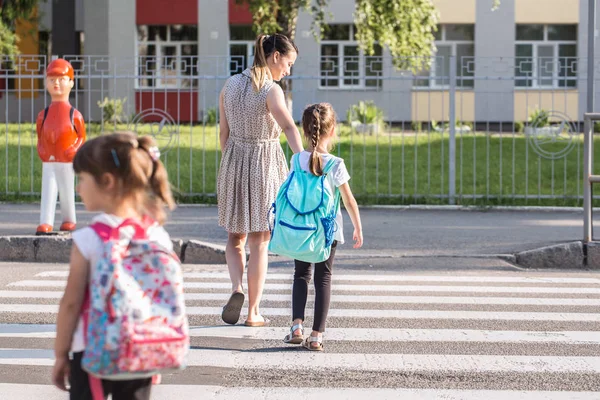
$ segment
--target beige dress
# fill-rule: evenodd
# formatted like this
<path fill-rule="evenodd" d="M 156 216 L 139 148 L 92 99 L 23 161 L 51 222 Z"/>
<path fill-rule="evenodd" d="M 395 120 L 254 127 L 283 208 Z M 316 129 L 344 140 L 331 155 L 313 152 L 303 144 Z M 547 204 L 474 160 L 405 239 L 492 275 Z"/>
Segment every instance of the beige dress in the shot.
<path fill-rule="evenodd" d="M 254 91 L 250 76 L 250 70 L 247 69 L 240 74 L 232 76 L 226 83 L 224 89 L 224 110 L 230 132 L 223 154 L 218 175 L 217 190 L 219 225 L 224 227 L 229 233 L 244 233 L 269 231 L 268 216 L 269 209 L 275 200 L 279 187 L 287 177 L 288 169 L 284 153 L 279 142 L 281 129 L 267 108 L 266 99 L 269 91 L 275 83 L 269 79 L 258 93 Z"/>

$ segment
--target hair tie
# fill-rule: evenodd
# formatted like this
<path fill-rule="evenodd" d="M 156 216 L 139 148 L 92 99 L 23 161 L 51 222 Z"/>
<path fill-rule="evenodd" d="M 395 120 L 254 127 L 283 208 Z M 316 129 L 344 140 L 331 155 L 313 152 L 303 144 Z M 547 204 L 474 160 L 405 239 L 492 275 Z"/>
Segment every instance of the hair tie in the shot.
<path fill-rule="evenodd" d="M 155 162 L 159 160 L 161 154 L 159 149 L 155 146 L 151 146 L 147 151 L 153 161 L 155 161 Z"/>

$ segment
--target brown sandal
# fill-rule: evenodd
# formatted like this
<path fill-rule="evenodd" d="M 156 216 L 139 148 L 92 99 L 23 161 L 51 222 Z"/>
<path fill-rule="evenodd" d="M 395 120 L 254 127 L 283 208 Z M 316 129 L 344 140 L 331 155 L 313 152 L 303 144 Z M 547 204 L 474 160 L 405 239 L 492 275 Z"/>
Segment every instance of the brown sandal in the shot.
<path fill-rule="evenodd" d="M 287 334 L 284 339 L 284 343 L 291 344 L 300 344 L 302 343 L 304 339 L 303 335 L 304 333 L 304 329 L 302 325 L 303 324 L 295 324 L 297 325 L 293 325 L 290 329 L 290 333 Z M 294 335 L 294 332 L 299 329 L 301 330 L 301 334 L 299 335 Z"/>
<path fill-rule="evenodd" d="M 309 336 L 302 342 L 302 346 L 306 349 L 312 351 L 323 351 L 324 349 L 323 344 L 323 340 L 322 336 L 315 337 L 313 336 Z M 316 343 L 315 342 L 319 345 L 313 347 L 312 343 Z"/>

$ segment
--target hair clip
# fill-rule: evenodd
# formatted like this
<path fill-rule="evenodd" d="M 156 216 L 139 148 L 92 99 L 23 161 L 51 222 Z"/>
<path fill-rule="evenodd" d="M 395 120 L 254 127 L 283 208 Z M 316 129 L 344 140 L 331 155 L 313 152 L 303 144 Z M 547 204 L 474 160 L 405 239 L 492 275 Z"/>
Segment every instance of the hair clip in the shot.
<path fill-rule="evenodd" d="M 153 161 L 155 161 L 159 160 L 161 154 L 158 148 L 159 147 L 153 146 L 148 149 L 148 152 Z"/>
<path fill-rule="evenodd" d="M 116 167 L 119 168 L 121 167 L 120 162 L 116 151 L 113 147 L 113 149 L 111 149 L 111 153 Z"/>

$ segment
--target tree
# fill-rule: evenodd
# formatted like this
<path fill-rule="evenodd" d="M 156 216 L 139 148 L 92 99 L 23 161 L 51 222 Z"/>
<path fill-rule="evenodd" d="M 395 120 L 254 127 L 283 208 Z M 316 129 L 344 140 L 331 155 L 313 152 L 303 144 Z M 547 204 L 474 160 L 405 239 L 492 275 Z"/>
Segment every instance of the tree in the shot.
<path fill-rule="evenodd" d="M 435 51 L 434 34 L 437 29 L 438 14 L 432 0 L 355 0 L 355 22 L 357 29 L 357 40 L 360 48 L 371 56 L 374 52 L 374 42 L 389 48 L 394 63 L 397 68 L 417 71 L 423 68 L 424 64 L 423 60 L 429 60 Z M 312 13 L 314 17 L 312 25 L 313 33 L 318 40 L 327 29 L 325 9 L 330 1 L 324 0 L 235 0 L 239 4 L 247 4 L 253 16 L 254 31 L 268 34 L 282 33 L 294 40 L 299 10 L 303 9 Z M 501 0 L 491 0 L 493 9 L 497 8 Z"/>
<path fill-rule="evenodd" d="M 18 43 L 19 38 L 15 33 L 15 24 L 18 19 L 36 23 L 38 18 L 35 10 L 40 0 L 0 0 L 0 55 L 12 58 L 19 54 Z"/>

